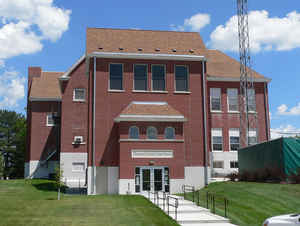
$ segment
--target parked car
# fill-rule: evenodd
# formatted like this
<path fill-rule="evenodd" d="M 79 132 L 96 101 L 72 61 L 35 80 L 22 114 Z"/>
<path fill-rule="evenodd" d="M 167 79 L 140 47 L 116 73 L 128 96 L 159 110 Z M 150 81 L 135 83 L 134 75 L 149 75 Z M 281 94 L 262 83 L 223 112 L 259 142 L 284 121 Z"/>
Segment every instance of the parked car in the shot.
<path fill-rule="evenodd" d="M 267 218 L 263 224 L 263 226 L 300 226 L 300 214 L 290 214 L 286 215 L 282 215 L 268 218 L 268 220 Z"/>

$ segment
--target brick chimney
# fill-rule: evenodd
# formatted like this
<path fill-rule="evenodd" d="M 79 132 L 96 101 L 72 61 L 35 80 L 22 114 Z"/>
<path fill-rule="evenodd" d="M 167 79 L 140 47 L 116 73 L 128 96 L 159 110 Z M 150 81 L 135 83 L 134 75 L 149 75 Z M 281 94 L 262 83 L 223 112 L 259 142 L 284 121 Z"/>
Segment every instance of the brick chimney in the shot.
<path fill-rule="evenodd" d="M 32 79 L 35 77 L 41 77 L 42 70 L 41 67 L 29 67 L 28 70 L 28 87 L 30 87 Z"/>

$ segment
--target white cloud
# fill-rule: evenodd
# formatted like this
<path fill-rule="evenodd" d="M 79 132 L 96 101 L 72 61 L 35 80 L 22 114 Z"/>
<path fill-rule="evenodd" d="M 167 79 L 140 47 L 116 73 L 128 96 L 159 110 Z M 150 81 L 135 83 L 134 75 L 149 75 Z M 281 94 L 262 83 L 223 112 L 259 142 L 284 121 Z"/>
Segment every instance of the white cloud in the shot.
<path fill-rule="evenodd" d="M 293 137 L 297 135 L 299 136 L 300 134 L 300 129 L 288 124 L 289 125 L 283 125 L 278 128 L 272 129 L 271 130 L 271 139 L 276 139 L 282 137 Z"/>
<path fill-rule="evenodd" d="M 277 114 L 280 115 L 300 115 L 300 101 L 296 106 L 292 107 L 289 109 L 287 105 L 283 104 L 278 107 L 277 110 Z"/>
<path fill-rule="evenodd" d="M 277 17 L 269 17 L 269 13 L 264 10 L 260 11 L 250 11 L 249 16 L 250 47 L 252 52 L 267 51 L 275 50 L 280 51 L 289 50 L 300 47 L 300 15 L 295 11 L 289 13 L 284 17 L 281 18 Z M 229 51 L 238 52 L 238 28 L 237 24 L 238 19 L 236 15 L 228 20 L 225 25 L 221 25 L 217 26 L 215 30 L 211 33 L 210 38 L 209 46 L 213 48 L 218 49 L 225 51 L 227 50 Z"/>
<path fill-rule="evenodd" d="M 53 0 L 0 0 L 0 18 L 3 25 L 0 29 L 0 59 L 4 59 L 23 54 L 27 54 L 34 53 L 41 50 L 43 46 L 41 41 L 48 39 L 54 42 L 59 39 L 68 28 L 71 11 L 59 8 L 53 5 Z"/>
<path fill-rule="evenodd" d="M 208 14 L 204 14 L 198 13 L 184 20 L 184 24 L 182 25 L 177 25 L 177 26 L 173 24 L 170 25 L 173 30 L 184 31 L 186 31 L 185 30 L 198 32 L 204 27 L 210 23 L 210 15 Z"/>
<path fill-rule="evenodd" d="M 18 106 L 18 101 L 24 98 L 25 96 L 25 83 L 26 79 L 19 74 L 18 72 L 14 71 L 4 71 L 0 76 L 0 108 L 10 108 Z"/>

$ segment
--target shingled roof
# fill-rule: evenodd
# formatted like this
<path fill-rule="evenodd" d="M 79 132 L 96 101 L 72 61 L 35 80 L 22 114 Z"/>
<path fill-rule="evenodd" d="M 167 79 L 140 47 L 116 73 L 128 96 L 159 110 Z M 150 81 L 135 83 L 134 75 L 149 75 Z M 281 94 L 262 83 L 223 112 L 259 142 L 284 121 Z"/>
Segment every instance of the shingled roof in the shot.
<path fill-rule="evenodd" d="M 240 77 L 240 62 L 222 52 L 218 50 L 207 50 L 207 52 L 205 55 L 207 59 L 207 73 L 208 79 L 213 77 L 224 78 L 228 78 L 239 79 Z M 252 75 L 254 79 L 269 80 L 269 79 L 260 74 L 253 70 L 252 71 Z"/>
<path fill-rule="evenodd" d="M 29 95 L 29 99 L 32 100 L 38 100 L 42 99 L 53 100 L 60 100 L 62 97 L 58 79 L 61 75 L 62 77 L 63 72 L 42 72 L 41 77 L 37 77 L 33 78 L 31 88 Z"/>
<path fill-rule="evenodd" d="M 138 121 L 186 121 L 186 120 L 183 115 L 171 106 L 166 102 L 143 102 L 133 101 L 123 110 L 115 120 L 116 122 L 125 121 L 133 121 L 131 120 Z"/>
<path fill-rule="evenodd" d="M 198 32 L 181 32 L 169 31 L 147 30 L 119 29 L 95 28 L 88 28 L 86 35 L 86 54 L 88 55 L 94 52 L 112 52 L 135 53 L 148 53 L 182 55 L 203 55 L 206 48 L 201 37 Z"/>

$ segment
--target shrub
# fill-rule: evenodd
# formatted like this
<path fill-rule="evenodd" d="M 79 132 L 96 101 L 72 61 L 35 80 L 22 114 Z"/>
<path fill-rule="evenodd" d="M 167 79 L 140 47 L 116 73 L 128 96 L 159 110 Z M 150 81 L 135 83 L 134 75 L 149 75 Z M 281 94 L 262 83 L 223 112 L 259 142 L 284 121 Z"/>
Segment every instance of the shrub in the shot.
<path fill-rule="evenodd" d="M 234 182 L 238 180 L 238 173 L 237 172 L 233 172 L 229 174 L 225 177 L 228 178 L 231 180 L 229 181 L 233 181 Z"/>

